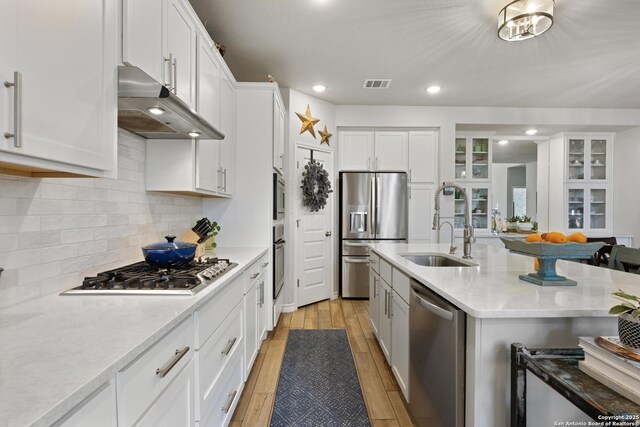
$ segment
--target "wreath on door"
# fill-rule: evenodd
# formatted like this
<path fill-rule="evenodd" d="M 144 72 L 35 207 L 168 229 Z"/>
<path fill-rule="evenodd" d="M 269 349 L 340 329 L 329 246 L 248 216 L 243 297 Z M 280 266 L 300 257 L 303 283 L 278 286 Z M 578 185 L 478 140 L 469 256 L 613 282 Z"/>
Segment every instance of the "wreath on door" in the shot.
<path fill-rule="evenodd" d="M 313 212 L 317 212 L 325 207 L 330 193 L 333 192 L 329 178 L 329 173 L 324 169 L 322 164 L 312 158 L 304 167 L 302 183 L 301 187 L 303 194 L 303 205 L 308 208 Z"/>

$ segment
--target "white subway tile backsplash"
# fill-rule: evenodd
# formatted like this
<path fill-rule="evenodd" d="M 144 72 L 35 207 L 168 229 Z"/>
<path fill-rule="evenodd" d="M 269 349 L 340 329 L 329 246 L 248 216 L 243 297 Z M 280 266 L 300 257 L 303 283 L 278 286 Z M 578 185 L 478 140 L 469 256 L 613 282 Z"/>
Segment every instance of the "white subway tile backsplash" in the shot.
<path fill-rule="evenodd" d="M 0 175 L 0 264 L 5 270 L 0 278 L 0 308 L 48 293 L 58 292 L 80 284 L 83 277 L 126 264 L 143 260 L 141 246 L 162 240 L 166 234 L 183 234 L 201 215 L 201 198 L 145 192 L 145 172 L 146 144 L 144 140 L 129 135 L 119 134 L 119 179 L 69 178 L 47 178 L 37 179 Z"/>

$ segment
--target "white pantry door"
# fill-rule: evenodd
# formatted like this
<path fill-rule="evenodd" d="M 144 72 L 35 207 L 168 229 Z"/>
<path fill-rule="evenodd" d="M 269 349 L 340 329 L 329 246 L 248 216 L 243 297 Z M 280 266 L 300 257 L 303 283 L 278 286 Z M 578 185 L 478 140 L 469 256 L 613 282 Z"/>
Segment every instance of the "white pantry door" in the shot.
<path fill-rule="evenodd" d="M 312 212 L 302 204 L 302 192 L 299 187 L 303 177 L 304 166 L 311 160 L 311 150 L 303 147 L 296 147 L 296 156 L 297 177 L 295 189 L 296 249 L 297 275 L 297 305 L 302 306 L 330 298 L 333 289 L 332 222 L 332 204 L 337 190 L 333 177 L 331 153 L 313 150 L 313 158 L 320 162 L 329 173 L 334 193 L 330 193 L 326 207 L 318 212 Z"/>

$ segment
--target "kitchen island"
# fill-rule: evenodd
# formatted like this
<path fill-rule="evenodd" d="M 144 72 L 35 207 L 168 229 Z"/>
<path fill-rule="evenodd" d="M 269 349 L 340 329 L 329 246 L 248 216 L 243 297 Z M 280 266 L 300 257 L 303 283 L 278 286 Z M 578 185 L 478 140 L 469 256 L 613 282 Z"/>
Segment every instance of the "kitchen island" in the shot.
<path fill-rule="evenodd" d="M 466 427 L 500 427 L 510 425 L 510 343 L 521 342 L 528 346 L 576 347 L 580 336 L 617 335 L 617 318 L 608 314 L 608 310 L 616 301 L 610 294 L 619 289 L 636 294 L 640 293 L 640 276 L 561 260 L 557 264 L 557 273 L 578 281 L 576 287 L 542 287 L 519 280 L 518 274 L 533 272 L 533 258 L 510 253 L 506 249 L 478 244 L 473 245 L 472 260 L 478 266 L 464 267 L 426 267 L 415 264 L 401 256 L 408 254 L 436 253 L 447 254 L 448 244 L 371 244 L 372 251 L 396 270 L 420 283 L 466 313 L 465 422 Z M 559 394 L 545 391 L 544 386 L 537 386 L 533 380 L 528 395 L 529 413 L 536 417 L 529 425 L 553 425 L 553 421 L 563 421 L 565 404 Z M 545 409 L 536 412 L 534 408 Z"/>

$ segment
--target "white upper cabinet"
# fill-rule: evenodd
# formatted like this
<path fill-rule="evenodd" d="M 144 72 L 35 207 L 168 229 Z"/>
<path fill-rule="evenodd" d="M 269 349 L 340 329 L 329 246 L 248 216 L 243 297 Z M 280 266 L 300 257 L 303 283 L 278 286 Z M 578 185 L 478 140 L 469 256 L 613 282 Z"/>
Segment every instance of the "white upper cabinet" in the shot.
<path fill-rule="evenodd" d="M 407 171 L 408 167 L 408 132 L 375 132 L 374 145 L 374 156 L 373 169 L 383 171 Z"/>
<path fill-rule="evenodd" d="M 225 134 L 225 138 L 218 142 L 220 148 L 219 155 L 219 163 L 218 167 L 220 184 L 218 191 L 227 195 L 233 195 L 235 191 L 235 172 L 236 150 L 235 127 L 235 84 L 224 75 L 221 82 L 221 131 Z"/>
<path fill-rule="evenodd" d="M 469 134 L 461 133 L 456 135 L 455 146 L 455 177 L 456 181 L 472 180 L 473 181 L 489 181 L 491 177 L 491 167 L 492 163 L 491 146 L 491 135 Z"/>
<path fill-rule="evenodd" d="M 163 8 L 167 8 L 163 0 L 123 0 L 123 11 L 122 15 L 123 27 L 122 59 L 124 63 L 138 67 L 144 71 L 156 80 L 168 86 L 169 72 L 163 56 Z"/>
<path fill-rule="evenodd" d="M 196 22 L 190 6 L 182 0 L 123 0 L 123 30 L 122 59 L 124 63 L 139 67 L 152 77 L 166 86 L 189 106 L 196 109 L 196 71 L 197 39 Z"/>
<path fill-rule="evenodd" d="M 409 146 L 408 150 L 409 164 L 409 182 L 416 183 L 434 183 L 437 181 L 438 149 L 438 132 L 434 131 L 409 131 Z"/>
<path fill-rule="evenodd" d="M 164 55 L 170 70 L 170 89 L 180 98 L 191 107 L 195 107 L 196 81 L 196 25 L 189 12 L 182 0 L 168 0 L 166 19 L 166 26 L 164 50 Z"/>
<path fill-rule="evenodd" d="M 280 104 L 278 97 L 274 97 L 274 122 L 273 126 L 274 132 L 273 166 L 280 174 L 283 174 L 285 133 L 284 128 L 285 114 L 284 109 Z"/>
<path fill-rule="evenodd" d="M 340 170 L 359 171 L 372 170 L 372 160 L 374 156 L 374 133 L 366 131 L 342 131 L 339 136 Z"/>
<path fill-rule="evenodd" d="M 118 0 L 87 1 L 79 0 L 63 0 L 55 2 L 44 2 L 32 0 L 12 0 L 0 2 L 0 51 L 2 58 L 0 65 L 0 77 L 14 86 L 0 87 L 0 125 L 0 135 L 7 133 L 15 135 L 9 138 L 2 137 L 0 143 L 0 161 L 5 169 L 22 169 L 23 173 L 44 171 L 69 173 L 92 176 L 107 176 L 116 170 L 117 125 L 116 110 L 117 83 L 116 79 L 118 28 Z"/>
<path fill-rule="evenodd" d="M 216 128 L 220 128 L 220 119 L 221 99 L 220 92 L 221 88 L 220 79 L 220 66 L 213 49 L 215 49 L 207 38 L 200 36 L 198 38 L 198 58 L 197 75 L 198 111 L 201 116 Z"/>
<path fill-rule="evenodd" d="M 431 242 L 432 238 L 432 223 L 433 211 L 433 195 L 434 191 L 432 186 L 423 184 L 409 184 L 409 203 L 408 226 L 408 239 L 410 243 L 424 243 Z"/>
<path fill-rule="evenodd" d="M 591 181 L 601 183 L 608 182 L 611 177 L 613 134 L 573 134 L 565 136 L 565 179 L 569 182 L 580 182 Z"/>

